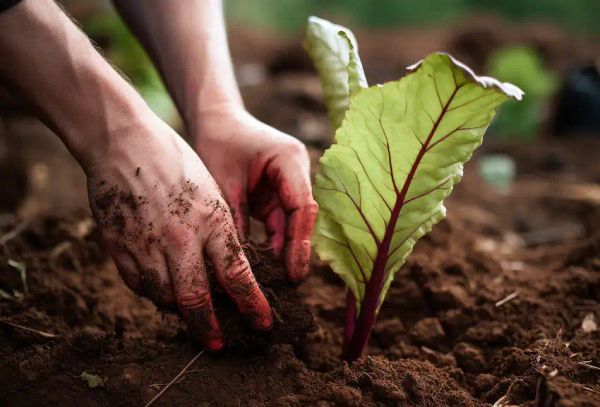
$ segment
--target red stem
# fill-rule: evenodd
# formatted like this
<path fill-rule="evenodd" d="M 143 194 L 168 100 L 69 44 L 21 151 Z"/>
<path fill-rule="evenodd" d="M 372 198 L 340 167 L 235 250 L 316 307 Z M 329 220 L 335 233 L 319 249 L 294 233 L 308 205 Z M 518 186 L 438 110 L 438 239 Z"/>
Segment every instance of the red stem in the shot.
<path fill-rule="evenodd" d="M 371 334 L 376 318 L 381 292 L 383 288 L 389 251 L 396 224 L 405 201 L 410 186 L 419 165 L 428 148 L 431 141 L 450 104 L 460 87 L 455 88 L 441 112 L 426 140 L 423 144 L 408 174 L 401 191 L 397 195 L 396 202 L 394 206 L 383 238 L 378 248 L 377 255 L 374 262 L 371 277 L 366 285 L 364 298 L 361 304 L 360 312 L 357 320 L 355 302 L 351 291 L 348 295 L 346 325 L 344 333 L 344 341 L 342 353 L 342 359 L 348 362 L 353 362 L 361 356 Z"/>

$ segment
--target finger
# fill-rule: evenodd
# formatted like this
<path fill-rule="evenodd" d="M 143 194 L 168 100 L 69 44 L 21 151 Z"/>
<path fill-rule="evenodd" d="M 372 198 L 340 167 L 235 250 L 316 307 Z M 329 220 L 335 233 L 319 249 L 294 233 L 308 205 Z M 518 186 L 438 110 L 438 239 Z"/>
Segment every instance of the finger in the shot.
<path fill-rule="evenodd" d="M 274 208 L 267 216 L 265 224 L 269 237 L 270 247 L 274 252 L 276 256 L 280 256 L 284 247 L 285 239 L 285 232 L 286 216 L 284 210 L 279 206 Z"/>
<path fill-rule="evenodd" d="M 160 308 L 171 310 L 174 302 L 170 278 L 167 268 L 166 261 L 163 255 L 156 251 L 138 253 L 123 246 L 111 249 L 111 254 L 113 258 L 121 276 L 128 287 L 137 294 L 145 297 L 151 300 L 154 304 Z"/>
<path fill-rule="evenodd" d="M 276 256 L 280 256 L 284 246 L 285 238 L 285 213 L 282 208 L 277 192 L 273 191 L 272 184 L 268 177 L 259 183 L 253 192 L 250 201 L 253 203 L 251 208 L 253 216 L 265 223 L 266 229 L 268 234 L 270 247 L 274 252 Z"/>
<path fill-rule="evenodd" d="M 248 232 L 248 227 L 249 223 L 248 218 L 248 209 L 246 199 L 246 195 L 244 191 L 240 188 L 233 191 L 228 198 L 229 208 L 230 206 L 232 216 L 239 236 L 241 240 L 245 240 L 247 236 Z"/>
<path fill-rule="evenodd" d="M 190 335 L 212 351 L 220 351 L 224 346 L 224 338 L 214 311 L 204 262 L 201 256 L 201 247 L 199 242 L 192 238 L 190 240 L 175 247 L 170 247 L 168 253 L 168 263 L 175 300 L 182 317 L 187 324 Z"/>
<path fill-rule="evenodd" d="M 220 225 L 209 236 L 206 243 L 206 251 L 214 267 L 218 281 L 236 304 L 239 311 L 255 330 L 267 330 L 272 327 L 273 319 L 271 309 L 264 295 L 260 289 L 251 271 L 249 263 L 245 256 L 234 229 L 233 222 L 230 218 Z"/>
<path fill-rule="evenodd" d="M 140 271 L 139 276 L 139 280 L 140 284 L 138 294 L 150 299 L 158 308 L 173 310 L 174 300 L 172 287 L 166 259 L 163 253 L 156 250 L 148 251 L 144 251 L 140 253 L 136 253 L 135 258 Z"/>
<path fill-rule="evenodd" d="M 118 270 L 120 275 L 127 286 L 134 292 L 139 293 L 141 285 L 139 268 L 132 254 L 124 250 L 112 250 L 111 255 Z"/>
<path fill-rule="evenodd" d="M 274 160 L 267 170 L 268 177 L 276 184 L 281 204 L 287 215 L 286 227 L 285 262 L 289 278 L 293 281 L 300 281 L 308 275 L 310 258 L 310 240 L 316 218 L 318 207 L 312 196 L 312 192 L 309 173 L 309 162 L 305 149 L 299 150 L 293 156 L 293 158 Z"/>

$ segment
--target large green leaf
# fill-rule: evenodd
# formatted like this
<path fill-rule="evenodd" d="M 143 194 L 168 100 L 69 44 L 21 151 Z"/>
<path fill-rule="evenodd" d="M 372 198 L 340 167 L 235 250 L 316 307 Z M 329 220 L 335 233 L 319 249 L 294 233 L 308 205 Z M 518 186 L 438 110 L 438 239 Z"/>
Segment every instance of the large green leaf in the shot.
<path fill-rule="evenodd" d="M 339 127 L 348 108 L 350 101 L 350 95 L 355 93 L 359 90 L 368 86 L 359 56 L 355 37 L 350 30 L 342 26 L 334 24 L 325 20 L 313 16 L 309 18 L 304 46 L 314 63 L 321 79 L 322 87 L 325 97 L 331 126 L 333 131 Z"/>
<path fill-rule="evenodd" d="M 336 143 L 322 156 L 315 186 L 315 196 L 320 208 L 313 241 L 317 254 L 339 274 L 352 292 L 359 310 L 367 292 L 376 293 L 376 308 L 380 306 L 394 274 L 402 265 L 418 239 L 430 231 L 433 225 L 444 217 L 446 212 L 443 201 L 462 176 L 464 164 L 480 144 L 497 106 L 510 97 L 521 99 L 522 91 L 513 85 L 500 82 L 492 78 L 476 76 L 469 68 L 445 54 L 433 54 L 408 69 L 412 71 L 400 80 L 361 90 L 352 99 L 351 105 L 335 135 Z"/>

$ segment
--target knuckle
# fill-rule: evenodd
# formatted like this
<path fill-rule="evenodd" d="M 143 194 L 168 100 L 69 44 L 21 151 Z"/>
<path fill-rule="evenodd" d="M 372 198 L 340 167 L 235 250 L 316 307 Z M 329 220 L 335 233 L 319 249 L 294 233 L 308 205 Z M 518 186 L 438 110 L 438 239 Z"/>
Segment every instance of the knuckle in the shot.
<path fill-rule="evenodd" d="M 246 260 L 242 256 L 238 256 L 237 258 L 232 261 L 231 266 L 227 269 L 226 277 L 229 282 L 242 283 L 251 283 L 253 280 L 253 275 L 250 266 Z"/>
<path fill-rule="evenodd" d="M 292 139 L 287 145 L 286 149 L 289 154 L 291 154 L 301 156 L 308 156 L 308 151 L 305 145 L 301 142 L 295 139 Z"/>
<path fill-rule="evenodd" d="M 316 201 L 311 197 L 310 196 L 308 203 L 304 205 L 303 209 L 306 214 L 312 217 L 314 217 L 318 214 L 319 207 Z"/>
<path fill-rule="evenodd" d="M 191 237 L 189 229 L 184 225 L 177 223 L 173 223 L 164 228 L 163 234 L 167 241 L 170 245 L 180 247 L 185 246 L 189 242 Z"/>
<path fill-rule="evenodd" d="M 237 230 L 231 214 L 227 213 L 226 216 L 221 216 L 216 219 L 209 220 L 209 233 L 206 240 L 216 243 L 222 240 L 226 241 L 227 246 L 231 246 L 232 249 L 238 250 L 239 243 L 237 240 Z"/>
<path fill-rule="evenodd" d="M 208 205 L 207 212 L 203 217 L 211 230 L 219 231 L 229 224 L 233 224 L 231 213 L 229 206 L 222 197 L 218 197 L 220 198 L 216 199 Z"/>
<path fill-rule="evenodd" d="M 206 308 L 210 307 L 211 303 L 210 291 L 199 291 L 195 291 L 185 292 L 177 294 L 176 299 L 177 304 L 180 309 L 185 310 L 189 310 Z"/>

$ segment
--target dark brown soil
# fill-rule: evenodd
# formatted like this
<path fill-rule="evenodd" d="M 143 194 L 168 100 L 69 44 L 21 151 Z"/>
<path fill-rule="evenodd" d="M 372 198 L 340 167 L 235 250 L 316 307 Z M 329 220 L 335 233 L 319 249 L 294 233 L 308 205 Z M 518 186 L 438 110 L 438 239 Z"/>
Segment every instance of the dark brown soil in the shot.
<path fill-rule="evenodd" d="M 449 204 L 449 217 L 422 239 L 392 286 L 367 352 L 370 356 L 349 367 L 338 360 L 344 316 L 344 286 L 326 267 L 315 264 L 310 279 L 296 291 L 285 282 L 281 268 L 261 251 L 248 250 L 250 261 L 278 315 L 274 330 L 268 334 L 248 336 L 232 305 L 221 294 L 217 294 L 217 309 L 227 331 L 230 347 L 221 355 L 203 355 L 187 375 L 161 398 L 162 405 L 195 405 L 203 401 L 217 405 L 316 405 L 472 406 L 489 405 L 505 395 L 515 405 L 597 406 L 599 402 L 600 331 L 586 333 L 581 329 L 585 315 L 600 313 L 600 237 L 587 228 L 600 221 L 600 208 L 583 201 L 566 201 L 547 196 L 528 200 L 517 196 L 519 180 L 513 194 L 499 194 L 486 188 L 471 170 Z M 148 400 L 189 361 L 198 349 L 187 340 L 184 326 L 174 315 L 158 312 L 148 301 L 136 297 L 125 287 L 113 265 L 103 253 L 93 224 L 86 213 L 65 218 L 38 217 L 0 248 L 0 287 L 6 292 L 23 291 L 19 274 L 6 263 L 10 258 L 27 264 L 28 293 L 21 298 L 0 300 L 1 320 L 59 335 L 52 339 L 3 324 L 0 330 L 0 405 L 76 404 L 86 399 L 90 405 L 139 405 Z M 567 222 L 580 225 L 581 234 L 547 244 L 527 245 L 531 230 L 541 231 Z M 551 142 L 540 148 L 530 145 L 523 177 L 549 152 L 557 142 Z M 104 386 L 90 390 L 79 376 L 84 371 L 99 375 L 104 381 Z M 586 182 L 600 174 L 600 165 L 592 169 L 588 161 L 580 179 Z M 566 178 L 581 165 L 563 154 L 567 170 L 560 173 Z M 4 222 L 0 236 L 20 226 L 16 216 Z M 494 303 L 517 291 L 518 297 L 498 307 Z M 582 141 L 590 151 L 600 151 L 600 142 Z M 526 154 L 520 148 L 514 155 Z"/>
<path fill-rule="evenodd" d="M 448 217 L 420 241 L 392 285 L 364 358 L 350 366 L 339 361 L 344 317 L 345 292 L 341 281 L 326 267 L 314 261 L 310 278 L 296 290 L 286 283 L 279 265 L 260 250 L 247 249 L 254 271 L 278 314 L 272 333 L 250 335 L 224 295 L 216 290 L 216 307 L 228 335 L 228 348 L 220 355 L 203 354 L 182 378 L 155 405 L 174 406 L 264 406 L 490 406 L 504 398 L 497 406 L 600 406 L 600 329 L 589 329 L 600 320 L 600 209 L 596 188 L 600 175 L 600 140 L 539 140 L 532 144 L 517 146 L 486 141 L 480 153 L 503 152 L 516 158 L 518 174 L 512 190 L 500 193 L 486 186 L 477 174 L 477 157 L 467 166 L 465 177 L 448 202 Z M 84 207 L 85 195 L 81 174 L 58 144 L 40 128 L 15 119 L 7 123 L 10 151 L 22 154 L 29 185 L 25 198 L 15 193 L 17 210 L 0 214 L 0 322 L 0 406 L 144 405 L 200 351 L 187 337 L 184 324 L 174 314 L 159 312 L 151 303 L 134 295 L 121 280 L 111 260 L 104 254 L 93 222 Z M 279 79 L 245 91 L 249 106 L 262 118 L 303 136 L 311 146 L 326 144 L 326 138 L 314 139 L 327 119 L 311 93 L 314 77 L 287 76 L 288 65 L 282 63 L 272 70 Z M 384 76 L 416 58 L 404 53 L 397 59 L 384 53 L 363 58 L 375 62 Z M 445 49 L 437 37 L 409 51 L 422 55 L 431 48 Z M 103 385 L 92 389 L 80 378 L 83 371 L 102 377 Z M 10 259 L 26 264 L 27 294 L 17 269 L 7 263 Z M 466 27 L 451 44 L 460 48 L 473 41 Z M 16 324 L 56 335 L 52 339 L 8 324 Z M 394 36 L 408 41 L 418 34 L 405 33 Z M 288 99 L 298 88 L 303 98 Z M 548 48 L 552 56 L 564 49 Z M 316 158 L 322 150 L 315 148 L 310 153 Z"/>

